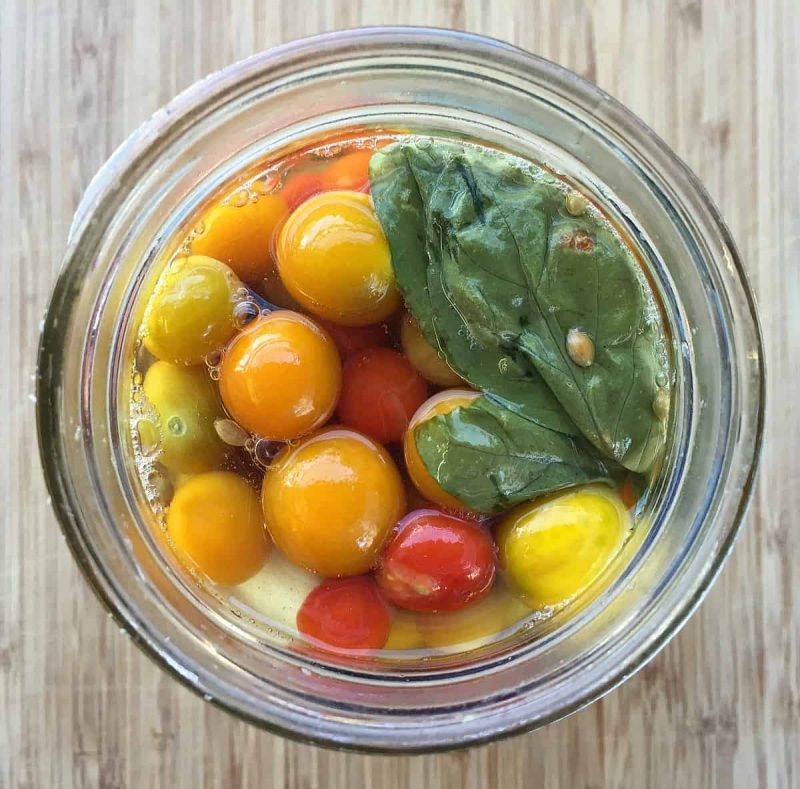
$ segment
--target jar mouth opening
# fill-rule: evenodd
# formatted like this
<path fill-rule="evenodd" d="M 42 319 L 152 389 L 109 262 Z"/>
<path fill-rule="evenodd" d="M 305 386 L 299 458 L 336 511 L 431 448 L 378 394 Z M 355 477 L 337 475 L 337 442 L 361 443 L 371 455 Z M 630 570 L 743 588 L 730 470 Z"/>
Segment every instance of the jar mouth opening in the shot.
<path fill-rule="evenodd" d="M 161 111 L 116 152 L 92 182 L 75 217 L 69 251 L 44 324 L 40 347 L 37 414 L 40 445 L 48 486 L 69 545 L 84 574 L 104 603 L 153 658 L 197 692 L 208 692 L 216 703 L 261 725 L 274 725 L 282 733 L 314 739 L 314 731 L 300 713 L 271 719 L 266 709 L 254 710 L 237 688 L 225 695 L 213 681 L 213 671 L 203 676 L 197 660 L 204 654 L 226 659 L 214 650 L 196 653 L 192 659 L 163 643 L 163 636 L 148 618 L 143 598 L 135 611 L 119 592 L 115 572 L 138 573 L 126 541 L 132 538 L 130 531 L 115 534 L 120 557 L 127 551 L 131 564 L 125 569 L 120 560 L 111 565 L 86 530 L 87 519 L 97 515 L 81 500 L 64 445 L 76 430 L 81 444 L 90 439 L 97 399 L 78 397 L 79 413 L 64 408 L 65 365 L 64 325 L 81 299 L 97 306 L 114 287 L 111 277 L 99 272 L 99 296 L 87 296 L 81 280 L 87 252 L 99 249 L 123 199 L 119 182 L 136 183 L 137 174 L 150 173 L 164 150 L 229 101 L 230 91 L 242 95 L 260 85 L 268 87 L 301 71 L 313 51 L 320 59 L 304 78 L 313 80 L 322 66 L 365 58 L 371 53 L 389 58 L 400 54 L 409 36 L 418 43 L 420 68 L 433 68 L 435 59 L 476 61 L 487 80 L 526 80 L 535 74 L 537 89 L 581 95 L 587 113 L 602 105 L 608 122 L 632 134 L 632 148 L 653 151 L 675 169 L 725 247 L 731 278 L 740 289 L 756 355 L 756 390 L 748 392 L 752 434 L 743 450 L 746 466 L 725 532 L 717 539 L 701 574 L 692 579 L 691 593 L 682 595 L 679 607 L 666 613 L 616 670 L 597 677 L 592 687 L 544 715 L 507 720 L 500 734 L 561 718 L 607 692 L 650 658 L 691 614 L 717 573 L 732 544 L 749 500 L 762 440 L 763 408 L 763 353 L 753 301 L 729 234 L 700 184 L 654 134 L 616 102 L 568 71 L 500 42 L 466 34 L 417 28 L 379 28 L 349 31 L 301 40 L 234 65 L 190 89 Z M 497 675 L 512 663 L 522 663 L 572 635 L 632 583 L 641 560 L 652 552 L 670 517 L 672 499 L 678 495 L 698 418 L 691 357 L 692 331 L 675 293 L 666 288 L 679 350 L 686 353 L 682 395 L 686 420 L 675 441 L 661 496 L 662 506 L 633 558 L 605 592 L 574 617 L 537 640 L 524 643 L 502 642 L 466 666 L 443 666 L 427 676 L 406 665 L 400 670 L 374 672 L 315 653 L 310 658 L 275 646 L 267 648 L 275 658 L 324 677 L 334 676 L 347 682 L 404 686 L 469 682 L 477 675 Z M 710 483 L 701 508 L 680 552 L 676 552 L 640 616 L 652 619 L 666 587 L 675 584 L 680 570 L 721 490 Z M 393 743 L 388 735 L 355 730 L 350 733 L 322 733 L 320 742 L 379 749 L 427 750 L 453 746 L 454 742 Z M 96 492 L 112 481 L 125 488 L 120 444 L 107 448 L 116 453 L 117 470 L 111 475 L 87 471 Z M 87 381 L 95 370 L 85 351 L 98 349 L 91 325 L 80 365 Z M 381 704 L 353 704 L 337 701 L 338 714 L 376 712 Z M 731 434 L 737 402 L 732 398 L 722 440 L 726 446 L 740 439 Z M 288 125 L 273 138 L 255 142 L 250 153 L 293 135 Z M 495 737 L 498 731 L 483 735 L 478 725 L 465 733 L 464 745 Z M 714 468 L 717 482 L 727 479 L 733 460 L 722 457 Z M 484 701 L 487 707 L 510 692 L 500 681 Z M 80 454 L 89 468 L 96 462 L 98 447 L 86 445 Z M 222 183 L 236 167 L 233 157 L 213 175 Z M 598 642 L 597 652 L 584 655 L 586 666 L 605 655 L 609 645 Z M 122 369 L 122 347 L 111 348 L 108 363 Z M 519 698 L 529 690 L 519 675 L 513 689 Z M 630 151 L 620 147 L 619 154 L 632 167 L 638 166 Z M 140 269 L 139 280 L 125 286 L 128 295 L 143 281 L 145 265 Z M 609 146 L 618 145 L 620 129 L 609 135 Z M 486 116 L 482 121 L 499 129 L 504 123 Z M 667 266 L 663 266 L 662 285 L 671 283 Z M 114 521 L 113 509 L 105 508 L 109 525 Z M 229 623 L 216 623 L 231 636 Z M 116 404 L 113 395 L 108 401 L 112 415 Z M 646 234 L 637 240 L 652 244 Z M 254 639 L 254 649 L 266 648 Z M 538 676 L 533 684 L 550 680 Z M 144 543 L 153 541 L 145 530 Z"/>

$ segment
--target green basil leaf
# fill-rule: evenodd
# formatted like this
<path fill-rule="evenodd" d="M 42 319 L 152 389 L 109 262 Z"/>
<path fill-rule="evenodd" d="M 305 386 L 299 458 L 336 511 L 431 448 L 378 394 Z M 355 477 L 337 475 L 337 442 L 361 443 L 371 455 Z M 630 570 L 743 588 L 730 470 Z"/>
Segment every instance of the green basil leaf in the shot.
<path fill-rule="evenodd" d="M 579 431 L 534 366 L 520 354 L 516 346 L 504 343 L 497 333 L 487 330 L 454 307 L 443 281 L 438 236 L 429 225 L 431 200 L 442 200 L 437 185 L 442 169 L 442 157 L 457 157 L 463 151 L 462 146 L 438 142 L 433 145 L 398 143 L 376 152 L 370 162 L 371 194 L 382 226 L 389 243 L 396 277 L 407 307 L 419 324 L 429 342 L 440 349 L 451 367 L 473 386 L 484 391 L 510 409 L 546 427 L 577 436 Z M 511 302 L 502 291 L 502 281 L 493 278 L 487 282 L 487 290 L 475 292 L 489 300 L 502 299 L 506 304 Z"/>
<path fill-rule="evenodd" d="M 484 513 L 495 513 L 540 495 L 574 485 L 608 480 L 616 464 L 603 458 L 583 438 L 574 438 L 546 428 L 520 416 L 485 397 L 480 397 L 469 405 L 422 422 L 415 430 L 414 437 L 417 449 L 426 468 L 442 487 L 472 509 Z"/>
<path fill-rule="evenodd" d="M 416 241 L 413 279 L 404 277 L 410 249 L 387 231 L 399 280 L 415 316 L 421 310 L 448 360 L 469 382 L 499 398 L 504 405 L 546 427 L 571 433 L 565 419 L 550 418 L 559 411 L 538 393 L 543 381 L 574 424 L 597 448 L 634 472 L 651 468 L 665 441 L 664 403 L 669 372 L 664 333 L 656 300 L 635 258 L 606 222 L 592 212 L 574 218 L 565 211 L 565 193 L 550 174 L 510 155 L 451 143 L 438 143 L 421 148 L 415 143 L 401 143 L 383 150 L 383 157 L 394 157 L 395 171 L 405 170 L 417 184 L 413 224 Z M 515 389 L 497 390 L 502 354 L 507 368 L 527 376 Z M 380 220 L 389 213 L 395 201 L 385 193 L 375 200 Z M 577 354 L 567 341 L 568 335 L 580 340 Z M 534 400 L 525 400 L 520 390 L 538 392 Z"/>

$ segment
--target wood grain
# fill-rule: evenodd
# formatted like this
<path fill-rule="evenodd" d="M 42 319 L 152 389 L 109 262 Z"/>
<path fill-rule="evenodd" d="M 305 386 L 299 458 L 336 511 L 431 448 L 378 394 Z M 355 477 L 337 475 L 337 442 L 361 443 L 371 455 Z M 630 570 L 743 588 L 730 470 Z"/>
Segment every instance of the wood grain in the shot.
<path fill-rule="evenodd" d="M 800 601 L 793 585 L 795 557 L 800 556 L 800 451 L 800 408 L 800 342 L 800 11 L 796 0 L 612 0 L 544 2 L 525 0 L 320 0 L 159 2 L 155 0 L 1 0 L 0 13 L 0 357 L 8 362 L 0 380 L 2 529 L 0 533 L 0 787 L 380 787 L 711 787 L 800 786 Z M 760 484 L 742 537 L 715 588 L 684 630 L 647 668 L 604 701 L 539 732 L 482 748 L 432 757 L 362 757 L 294 744 L 236 721 L 175 684 L 134 648 L 99 607 L 73 564 L 49 507 L 38 463 L 31 397 L 35 348 L 41 318 L 75 206 L 90 177 L 119 142 L 176 92 L 212 70 L 280 41 L 336 28 L 389 22 L 456 27 L 501 37 L 571 68 L 619 98 L 655 128 L 700 176 L 730 224 L 758 294 L 768 353 L 770 410 Z"/>

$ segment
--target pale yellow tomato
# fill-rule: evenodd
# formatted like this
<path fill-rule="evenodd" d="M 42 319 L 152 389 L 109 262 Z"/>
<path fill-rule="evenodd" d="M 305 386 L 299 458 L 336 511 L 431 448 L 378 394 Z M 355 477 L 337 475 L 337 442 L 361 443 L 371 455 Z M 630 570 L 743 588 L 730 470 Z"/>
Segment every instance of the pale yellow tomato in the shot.
<path fill-rule="evenodd" d="M 241 280 L 251 284 L 256 284 L 274 270 L 273 252 L 277 234 L 289 213 L 283 198 L 277 195 L 260 195 L 255 202 L 247 198 L 247 193 L 243 192 L 241 198 L 238 194 L 210 208 L 198 225 L 201 230 L 191 243 L 193 253 L 214 258 L 227 264 Z"/>
<path fill-rule="evenodd" d="M 601 484 L 578 488 L 520 505 L 508 513 L 494 530 L 500 564 L 512 584 L 522 592 L 530 605 L 537 608 L 559 605 L 578 596 L 597 580 L 619 552 L 632 525 L 630 515 L 617 493 Z"/>
<path fill-rule="evenodd" d="M 159 283 L 148 307 L 145 322 L 144 344 L 151 353 L 160 359 L 178 364 L 193 365 L 201 363 L 206 356 L 221 349 L 236 331 L 235 309 L 241 284 L 227 265 L 212 258 L 192 255 L 184 261 L 178 260 L 180 267 L 167 271 Z"/>
<path fill-rule="evenodd" d="M 144 378 L 143 389 L 147 398 L 158 413 L 158 426 L 144 419 L 139 426 L 140 438 L 146 443 L 160 447 L 159 461 L 173 472 L 189 474 L 212 470 L 224 460 L 230 448 L 220 440 L 214 425 L 215 420 L 226 417 L 215 388 L 204 368 L 185 367 L 158 360 L 149 368 Z"/>
<path fill-rule="evenodd" d="M 442 507 L 453 510 L 465 510 L 469 509 L 458 499 L 444 490 L 431 475 L 424 464 L 416 447 L 414 432 L 417 427 L 428 419 L 451 412 L 457 408 L 467 406 L 481 395 L 476 392 L 464 389 L 451 389 L 433 396 L 423 403 L 412 418 L 406 431 L 403 444 L 407 471 L 413 483 L 425 499 Z"/>
<path fill-rule="evenodd" d="M 178 489 L 170 505 L 167 516 L 167 530 L 179 557 L 190 566 L 194 566 L 214 582 L 226 585 L 235 585 L 243 582 L 255 574 L 267 560 L 271 546 L 265 532 L 261 508 L 257 493 L 245 480 L 231 472 L 215 471 L 195 476 Z"/>
<path fill-rule="evenodd" d="M 283 226 L 277 245 L 277 267 L 282 280 L 292 297 L 304 308 L 315 315 L 346 326 L 362 326 L 382 321 L 396 311 L 401 301 L 397 288 L 388 245 L 368 195 L 352 191 L 330 191 L 313 196 L 298 206 Z"/>
<path fill-rule="evenodd" d="M 323 425 L 335 410 L 341 386 L 341 364 L 338 352 L 332 340 L 317 324 L 299 313 L 281 310 L 258 318 L 246 326 L 225 351 L 220 366 L 220 394 L 227 410 L 240 425 L 264 438 L 279 440 L 293 440 Z"/>
<path fill-rule="evenodd" d="M 293 562 L 326 577 L 350 576 L 368 572 L 373 566 L 391 530 L 405 511 L 405 500 L 402 480 L 391 458 L 384 448 L 368 437 L 349 429 L 329 428 L 309 437 L 295 446 L 288 446 L 279 454 L 265 475 L 262 491 L 262 502 L 267 528 L 277 546 Z"/>
<path fill-rule="evenodd" d="M 434 384 L 441 386 L 456 386 L 464 383 L 462 378 L 449 366 L 439 351 L 430 344 L 424 336 L 417 323 L 410 314 L 406 313 L 402 319 L 400 329 L 401 340 L 403 351 L 411 363 L 424 378 Z"/>

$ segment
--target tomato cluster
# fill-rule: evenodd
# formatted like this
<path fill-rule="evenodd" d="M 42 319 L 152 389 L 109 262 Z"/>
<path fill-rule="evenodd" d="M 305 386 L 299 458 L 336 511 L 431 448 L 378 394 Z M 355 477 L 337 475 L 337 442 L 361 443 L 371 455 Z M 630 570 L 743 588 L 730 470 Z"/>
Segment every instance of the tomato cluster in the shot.
<path fill-rule="evenodd" d="M 516 509 L 494 528 L 437 483 L 415 450 L 414 429 L 424 421 L 466 405 L 478 397 L 429 342 L 402 306 L 388 245 L 369 199 L 368 163 L 373 149 L 344 146 L 341 156 L 289 170 L 276 190 L 242 189 L 208 209 L 190 237 L 191 255 L 176 260 L 161 280 L 146 309 L 143 344 L 157 360 L 146 372 L 142 391 L 157 413 L 159 459 L 178 484 L 165 521 L 170 542 L 182 562 L 220 585 L 241 585 L 264 568 L 275 545 L 279 555 L 320 578 L 296 612 L 296 626 L 309 640 L 330 648 L 353 650 L 440 648 L 493 635 L 532 607 L 557 604 L 585 588 L 609 559 L 623 535 L 625 520 L 612 492 L 591 489 Z M 259 492 L 252 487 L 253 463 L 245 475 L 234 472 L 250 459 L 242 447 L 272 447 Z M 252 311 L 262 297 L 283 309 Z M 512 597 L 507 584 L 496 583 L 498 565 L 518 594 Z M 139 430 L 143 442 L 157 426 L 144 419 Z M 559 570 L 571 553 L 581 557 L 566 574 Z M 586 517 L 602 540 L 587 538 Z"/>

